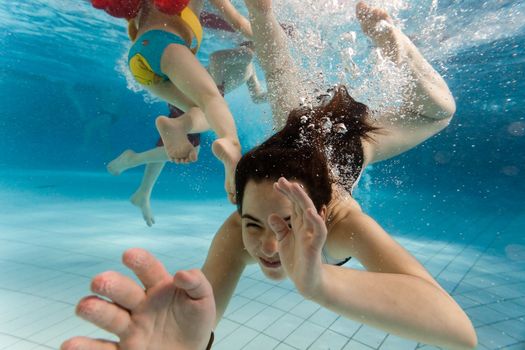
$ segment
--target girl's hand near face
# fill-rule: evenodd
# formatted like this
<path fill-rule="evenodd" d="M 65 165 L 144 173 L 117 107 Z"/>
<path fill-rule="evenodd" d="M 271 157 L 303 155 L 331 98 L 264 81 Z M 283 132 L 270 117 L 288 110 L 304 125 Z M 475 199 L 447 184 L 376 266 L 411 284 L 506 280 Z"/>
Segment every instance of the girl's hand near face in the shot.
<path fill-rule="evenodd" d="M 282 218 L 275 214 L 269 216 L 268 221 L 272 229 L 277 234 L 279 256 L 283 267 L 288 275 L 294 282 L 299 292 L 306 298 L 310 298 L 316 295 L 322 284 L 322 267 L 321 254 L 327 235 L 327 230 L 324 220 L 318 213 L 311 199 L 299 184 L 290 182 L 281 177 L 274 185 L 274 189 L 282 193 L 292 202 L 291 227 Z"/>

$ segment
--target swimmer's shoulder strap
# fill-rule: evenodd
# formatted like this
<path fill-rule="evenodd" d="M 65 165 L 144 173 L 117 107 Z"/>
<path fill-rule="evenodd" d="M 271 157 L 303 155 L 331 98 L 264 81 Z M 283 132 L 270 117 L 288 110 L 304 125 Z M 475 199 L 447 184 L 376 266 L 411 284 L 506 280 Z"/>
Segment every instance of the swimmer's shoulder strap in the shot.
<path fill-rule="evenodd" d="M 192 47 L 193 54 L 196 54 L 200 47 L 202 41 L 203 35 L 203 29 L 198 17 L 188 6 L 183 9 L 180 15 L 181 19 L 189 26 L 195 37 L 196 41 L 196 45 Z"/>
<path fill-rule="evenodd" d="M 138 31 L 135 18 L 130 18 L 132 19 L 128 19 L 128 26 L 127 30 L 128 32 L 128 36 L 132 42 L 136 40 Z"/>

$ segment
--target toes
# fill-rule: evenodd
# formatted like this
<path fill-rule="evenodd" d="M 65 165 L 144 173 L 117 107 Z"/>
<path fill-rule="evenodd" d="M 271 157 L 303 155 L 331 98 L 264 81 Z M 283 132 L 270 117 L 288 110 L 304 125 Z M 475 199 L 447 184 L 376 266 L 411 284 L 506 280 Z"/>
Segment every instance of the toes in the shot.
<path fill-rule="evenodd" d="M 189 159 L 192 163 L 193 162 L 197 161 L 197 156 L 196 151 L 192 151 L 190 154 Z"/>
<path fill-rule="evenodd" d="M 356 12 L 357 16 L 361 19 L 366 15 L 368 9 L 368 5 L 363 1 L 359 1 L 356 6 Z"/>
<path fill-rule="evenodd" d="M 228 200 L 233 204 L 237 204 L 236 199 L 236 197 L 234 193 L 228 193 Z"/>

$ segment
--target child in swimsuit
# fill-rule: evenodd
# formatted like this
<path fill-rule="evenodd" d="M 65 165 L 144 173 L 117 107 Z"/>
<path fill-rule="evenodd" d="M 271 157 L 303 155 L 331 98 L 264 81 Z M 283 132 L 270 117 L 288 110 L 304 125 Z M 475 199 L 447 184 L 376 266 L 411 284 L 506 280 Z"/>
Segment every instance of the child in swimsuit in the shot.
<path fill-rule="evenodd" d="M 130 15 L 128 31 L 133 43 L 128 56 L 129 67 L 135 79 L 154 95 L 179 108 L 185 112 L 180 118 L 172 119 L 160 115 L 156 120 L 156 125 L 163 142 L 169 160 L 181 163 L 195 162 L 197 158 L 197 151 L 185 135 L 192 133 L 198 133 L 211 129 L 216 133 L 218 138 L 212 145 L 213 154 L 223 163 L 225 170 L 225 187 L 230 201 L 234 203 L 234 169 L 241 155 L 241 148 L 232 114 L 212 78 L 195 56 L 202 38 L 202 29 L 199 19 L 204 0 L 193 0 L 178 14 L 169 14 L 158 8 L 159 3 L 167 3 L 171 1 L 143 0 L 136 14 Z M 239 14 L 228 0 L 210 0 L 232 27 L 249 37 L 252 33 L 248 20 Z"/>
<path fill-rule="evenodd" d="M 210 55 L 207 69 L 222 94 L 228 93 L 244 85 L 247 86 L 251 99 L 255 103 L 267 102 L 267 94 L 262 88 L 253 67 L 254 50 L 252 42 L 244 42 L 237 48 L 218 50 Z M 135 152 L 128 149 L 108 164 L 107 169 L 113 175 L 118 175 L 130 168 L 146 164 L 143 178 L 138 188 L 129 200 L 141 210 L 143 218 L 148 226 L 152 226 L 155 222 L 150 202 L 152 191 L 156 181 L 168 159 L 163 147 L 163 142 L 160 138 L 155 148 L 142 152 Z M 195 147 L 197 155 L 200 147 L 200 134 L 187 134 L 188 141 Z M 185 113 L 173 105 L 169 105 L 169 118 L 179 118 Z"/>

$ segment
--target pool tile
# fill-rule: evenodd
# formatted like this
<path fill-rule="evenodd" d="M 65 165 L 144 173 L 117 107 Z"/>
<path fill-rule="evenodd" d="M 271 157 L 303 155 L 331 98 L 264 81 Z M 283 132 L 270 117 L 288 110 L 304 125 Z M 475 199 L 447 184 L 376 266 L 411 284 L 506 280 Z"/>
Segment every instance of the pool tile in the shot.
<path fill-rule="evenodd" d="M 343 336 L 328 329 L 307 349 L 312 350 L 338 350 L 342 349 L 349 340 L 349 338 Z"/>
<path fill-rule="evenodd" d="M 302 302 L 304 299 L 301 295 L 295 292 L 291 291 L 290 292 L 277 300 L 273 303 L 273 306 L 287 312 L 289 311 Z"/>
<path fill-rule="evenodd" d="M 213 345 L 213 350 L 236 350 L 243 349 L 245 345 L 252 341 L 259 333 L 252 329 L 248 328 L 244 326 L 241 326 L 236 329 L 230 334 L 217 343 Z"/>
<path fill-rule="evenodd" d="M 269 306 L 255 301 L 251 301 L 246 304 L 235 311 L 228 315 L 228 319 L 238 323 L 243 324 L 255 316 L 263 310 Z"/>
<path fill-rule="evenodd" d="M 335 322 L 331 324 L 329 328 L 333 331 L 338 333 L 346 337 L 351 338 L 355 335 L 358 330 L 363 326 L 359 323 L 355 321 L 340 316 Z"/>
<path fill-rule="evenodd" d="M 381 350 L 412 350 L 417 348 L 418 342 L 416 341 L 410 340 L 403 338 L 398 337 L 390 334 L 387 337 L 384 341 L 379 348 Z"/>
<path fill-rule="evenodd" d="M 492 326 L 503 332 L 508 335 L 521 342 L 525 342 L 525 321 L 515 319 L 513 320 L 509 320 L 493 324 Z"/>
<path fill-rule="evenodd" d="M 271 307 L 267 307 L 257 314 L 247 322 L 246 321 L 246 326 L 261 331 L 261 332 L 270 326 L 270 325 L 275 323 L 280 318 L 284 315 L 284 311 Z"/>
<path fill-rule="evenodd" d="M 307 321 L 303 323 L 287 337 L 284 341 L 287 344 L 299 349 L 307 349 L 315 340 L 321 336 L 325 329 L 322 327 Z"/>
<path fill-rule="evenodd" d="M 374 348 L 378 348 L 382 343 L 387 335 L 384 331 L 379 330 L 366 325 L 363 325 L 351 339 L 356 340 L 362 343 Z"/>
<path fill-rule="evenodd" d="M 487 325 L 476 329 L 478 337 L 478 342 L 483 345 L 490 349 L 494 349 L 514 344 L 518 341 L 502 331 L 491 325 Z"/>
<path fill-rule="evenodd" d="M 296 329 L 304 322 L 302 319 L 290 314 L 284 314 L 281 318 L 264 330 L 264 334 L 281 341 L 285 339 Z"/>
<path fill-rule="evenodd" d="M 279 341 L 267 336 L 267 335 L 262 334 L 258 334 L 256 337 L 243 347 L 243 350 L 266 350 L 275 348 L 279 343 Z"/>
<path fill-rule="evenodd" d="M 290 313 L 295 315 L 304 319 L 308 318 L 318 310 L 320 309 L 320 305 L 316 303 L 309 300 L 302 300 L 299 304 L 294 307 L 289 311 Z"/>
<path fill-rule="evenodd" d="M 309 321 L 310 321 L 324 327 L 330 327 L 336 320 L 339 316 L 339 315 L 332 311 L 328 309 L 321 307 L 311 316 L 310 315 Z"/>
<path fill-rule="evenodd" d="M 360 342 L 354 340 L 350 340 L 343 349 L 344 350 L 366 350 L 377 349 L 364 344 Z"/>

